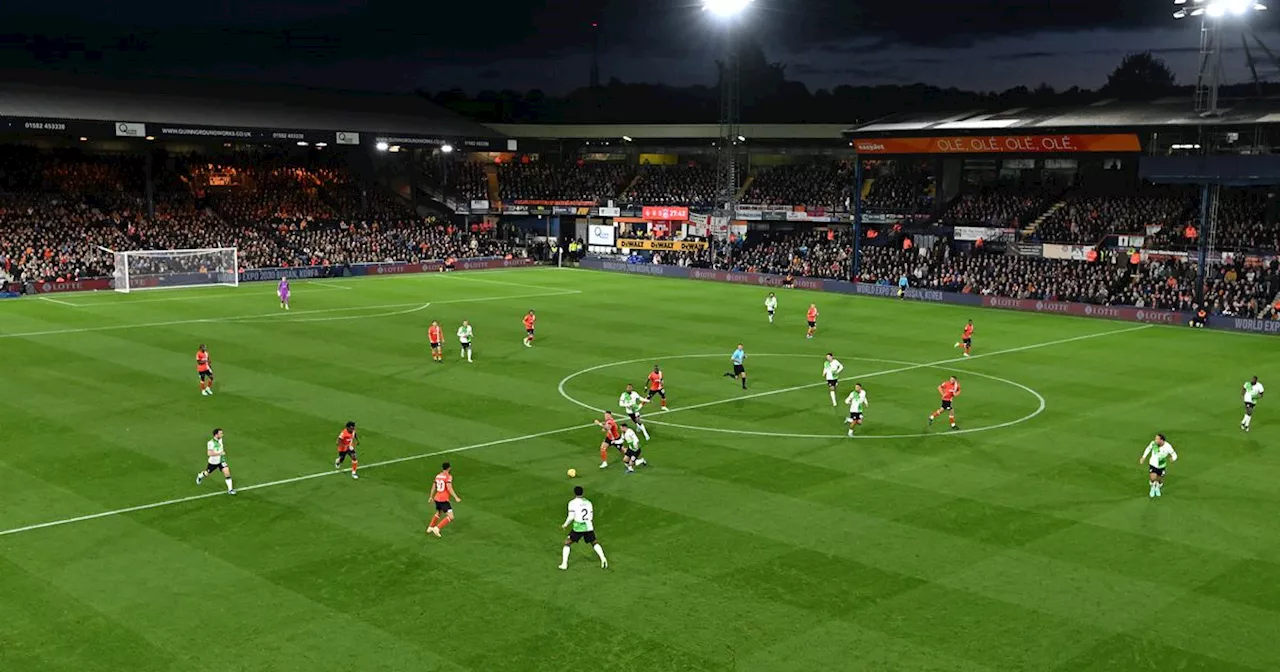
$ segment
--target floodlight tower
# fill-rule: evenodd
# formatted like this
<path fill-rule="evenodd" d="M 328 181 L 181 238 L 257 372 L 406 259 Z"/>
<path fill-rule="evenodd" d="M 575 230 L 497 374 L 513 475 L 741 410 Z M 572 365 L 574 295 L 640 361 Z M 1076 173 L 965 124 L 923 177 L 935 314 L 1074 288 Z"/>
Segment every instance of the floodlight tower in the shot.
<path fill-rule="evenodd" d="M 1220 112 L 1218 105 L 1219 88 L 1223 79 L 1222 50 L 1222 30 L 1224 23 L 1229 21 L 1244 22 L 1250 14 L 1268 9 L 1266 5 L 1255 0 L 1174 0 L 1175 10 L 1174 19 L 1201 18 L 1199 61 L 1199 70 L 1195 91 L 1195 110 L 1202 116 L 1217 116 Z"/>
<path fill-rule="evenodd" d="M 739 111 L 739 61 L 735 32 L 736 24 L 754 0 L 703 0 L 703 8 L 725 27 L 725 53 L 720 72 L 721 81 L 719 134 L 717 145 L 716 197 L 712 214 L 713 222 L 729 223 L 736 215 L 736 205 L 738 184 L 736 160 L 737 146 L 741 141 Z M 713 265 L 715 258 L 715 244 L 709 245 Z"/>

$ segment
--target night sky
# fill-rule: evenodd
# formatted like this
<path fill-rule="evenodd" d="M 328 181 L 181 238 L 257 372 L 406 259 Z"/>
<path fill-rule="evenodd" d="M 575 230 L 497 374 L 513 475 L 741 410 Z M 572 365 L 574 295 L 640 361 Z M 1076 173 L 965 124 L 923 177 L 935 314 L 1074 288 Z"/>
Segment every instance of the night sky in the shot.
<path fill-rule="evenodd" d="M 361 0 L 222 0 L 208 4 L 152 0 L 65 0 L 45 3 L 2 3 L 0 12 L 0 66 L 78 68 L 130 74 L 160 73 L 377 90 L 539 88 L 554 95 L 586 84 L 593 29 L 599 32 L 602 77 L 679 85 L 712 83 L 722 28 L 701 11 L 696 0 L 481 0 L 420 2 Z M 931 0 L 756 0 L 742 27 L 760 42 L 771 59 L 786 63 L 788 75 L 814 89 L 839 85 L 924 83 L 978 90 L 1002 90 L 1016 85 L 1096 88 L 1125 53 L 1150 49 L 1170 64 L 1182 84 L 1195 81 L 1198 23 L 1173 21 L 1171 0 L 1046 0 L 942 2 Z M 1252 17 L 1259 36 L 1280 54 L 1280 2 L 1274 10 Z M 66 55 L 35 66 L 21 44 L 48 38 Z M 1231 32 L 1227 79 L 1245 81 L 1247 74 L 1238 31 Z M 1266 66 L 1262 75 L 1277 79 L 1276 67 Z"/>

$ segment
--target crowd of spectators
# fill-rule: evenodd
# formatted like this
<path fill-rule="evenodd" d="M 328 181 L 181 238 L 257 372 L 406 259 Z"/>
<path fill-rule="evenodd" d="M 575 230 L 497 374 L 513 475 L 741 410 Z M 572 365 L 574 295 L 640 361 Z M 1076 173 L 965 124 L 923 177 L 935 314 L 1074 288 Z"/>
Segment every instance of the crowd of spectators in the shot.
<path fill-rule="evenodd" d="M 932 246 L 862 245 L 859 282 L 895 285 L 905 275 L 911 287 L 1013 298 L 1090 303 L 1100 305 L 1124 305 L 1156 309 L 1194 311 L 1197 307 L 1194 289 L 1198 266 L 1191 260 L 1151 260 L 1135 264 L 1121 251 L 1106 252 L 1095 262 L 984 253 L 980 250 L 955 250 L 944 239 Z M 846 232 L 810 231 L 751 235 L 747 245 L 731 250 L 730 263 L 738 271 L 849 280 L 853 243 Z M 1265 265 L 1213 264 L 1208 267 L 1204 303 L 1211 314 L 1280 319 L 1276 306 L 1280 293 L 1280 262 L 1272 261 Z"/>
<path fill-rule="evenodd" d="M 897 214 L 922 214 L 930 212 L 933 206 L 935 191 L 934 179 L 927 163 L 917 164 L 906 162 L 867 162 L 864 175 L 871 183 L 864 200 L 864 206 L 871 211 L 891 212 Z"/>
<path fill-rule="evenodd" d="M 843 209 L 853 187 L 853 163 L 846 161 L 817 161 L 811 163 L 789 164 L 761 169 L 756 175 L 742 200 L 743 203 L 763 205 L 800 205 L 833 209 Z"/>
<path fill-rule="evenodd" d="M 638 205 L 677 205 L 699 207 L 711 206 L 716 200 L 718 191 L 715 166 L 691 162 L 687 164 L 671 166 L 645 164 L 639 167 L 637 178 L 624 197 L 627 202 Z"/>
<path fill-rule="evenodd" d="M 627 169 L 622 163 L 606 162 L 587 162 L 580 160 L 562 164 L 546 162 L 511 162 L 498 164 L 498 181 L 501 198 L 505 203 L 520 200 L 560 200 L 598 203 L 615 198 L 626 185 Z"/>
<path fill-rule="evenodd" d="M 1051 213 L 1036 228 L 1035 237 L 1042 242 L 1095 245 L 1099 243 L 1109 234 L 1145 235 L 1148 226 L 1159 226 L 1165 231 L 1181 235 L 1195 209 L 1194 193 L 1181 187 L 1148 187 L 1134 193 L 1093 194 L 1074 192 L 1067 195 L 1064 206 Z"/>
<path fill-rule="evenodd" d="M 255 164 L 238 156 L 222 162 L 176 160 L 177 170 L 157 175 L 149 214 L 141 163 L 112 156 L 47 153 L 15 148 L 13 152 L 0 149 L 0 279 L 12 282 L 110 277 L 116 264 L 111 250 L 237 247 L 240 267 L 289 266 L 306 263 L 337 264 L 390 260 L 413 261 L 430 258 L 521 255 L 522 251 L 490 226 L 477 224 L 462 230 L 436 219 L 417 217 L 394 197 L 357 182 L 339 167 Z"/>
<path fill-rule="evenodd" d="M 1035 216 L 1049 205 L 1050 195 L 1042 190 L 1016 187 L 986 187 L 963 193 L 950 205 L 942 219 L 946 224 L 1022 228 Z"/>

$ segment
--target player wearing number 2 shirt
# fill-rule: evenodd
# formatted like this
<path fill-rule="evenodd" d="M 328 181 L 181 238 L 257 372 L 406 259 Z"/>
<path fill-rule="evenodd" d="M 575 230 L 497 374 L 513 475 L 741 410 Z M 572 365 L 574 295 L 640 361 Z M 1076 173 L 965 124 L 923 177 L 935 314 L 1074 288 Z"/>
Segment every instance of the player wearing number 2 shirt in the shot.
<path fill-rule="evenodd" d="M 460 503 L 461 499 L 453 489 L 450 463 L 446 462 L 442 464 L 442 471 L 437 474 L 434 479 L 431 494 L 436 510 L 427 529 L 428 533 L 440 537 L 440 530 L 454 520 L 454 513 L 450 501 L 451 496 L 455 502 Z M 443 520 L 440 518 L 443 512 Z"/>
<path fill-rule="evenodd" d="M 580 541 L 590 544 L 600 560 L 602 569 L 607 569 L 608 563 L 604 551 L 597 541 L 594 529 L 594 506 L 584 495 L 584 490 L 580 485 L 574 488 L 575 497 L 568 503 L 568 514 L 561 528 L 570 528 L 570 532 L 566 538 L 562 550 L 562 561 L 558 568 L 567 571 L 571 545 Z"/>

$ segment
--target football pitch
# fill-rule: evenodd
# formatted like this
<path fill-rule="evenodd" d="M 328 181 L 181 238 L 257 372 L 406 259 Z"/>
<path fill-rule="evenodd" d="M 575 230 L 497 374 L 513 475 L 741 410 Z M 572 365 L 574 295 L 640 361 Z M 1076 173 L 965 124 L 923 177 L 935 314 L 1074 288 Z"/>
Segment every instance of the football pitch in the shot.
<path fill-rule="evenodd" d="M 0 438 L 0 670 L 8 671 L 695 670 L 1280 670 L 1280 401 L 1261 400 L 1251 433 L 1241 432 L 1241 386 L 1251 375 L 1280 386 L 1280 342 L 1269 337 L 782 290 L 776 324 L 766 321 L 764 288 L 554 269 L 295 281 L 292 311 L 279 311 L 272 283 L 164 292 L 71 294 L 0 302 Z M 596 409 L 614 408 L 626 382 L 641 388 L 655 363 L 664 370 L 671 411 L 646 406 L 648 465 L 627 476 L 616 457 L 601 471 Z M 574 546 L 567 571 L 557 570 L 573 485 L 585 487 L 610 567 L 603 570 L 587 545 Z M 446 459 L 453 464 L 457 519 L 437 538 L 426 535 L 431 479 Z M 1143 448 L 1160 431 L 1179 451 L 1160 499 L 1149 498 Z M 238 495 L 228 497 L 220 475 L 195 484 L 213 427 L 221 427 Z M 360 480 L 333 469 L 335 437 L 348 419 L 360 424 Z M 956 431 L 926 418 L 938 405 L 937 386 L 951 374 L 962 384 Z M 869 406 L 857 439 L 846 438 L 844 397 L 857 381 L 867 390 Z M 214 397 L 200 396 L 193 358 L 205 342 L 217 377 Z M 829 350 L 845 364 L 837 408 L 832 406 L 821 371 Z M 445 327 L 446 361 L 432 363 L 425 336 L 431 319 Z M 455 329 L 464 318 L 475 327 L 475 362 L 460 360 Z M 736 344 L 745 344 L 748 390 L 724 376 Z M 967 318 L 976 321 L 973 357 L 964 360 L 953 346 Z M 523 347 L 521 317 L 531 308 L 539 315 L 536 347 Z M 805 339 L 804 311 L 814 301 L 821 313 L 816 339 Z"/>

